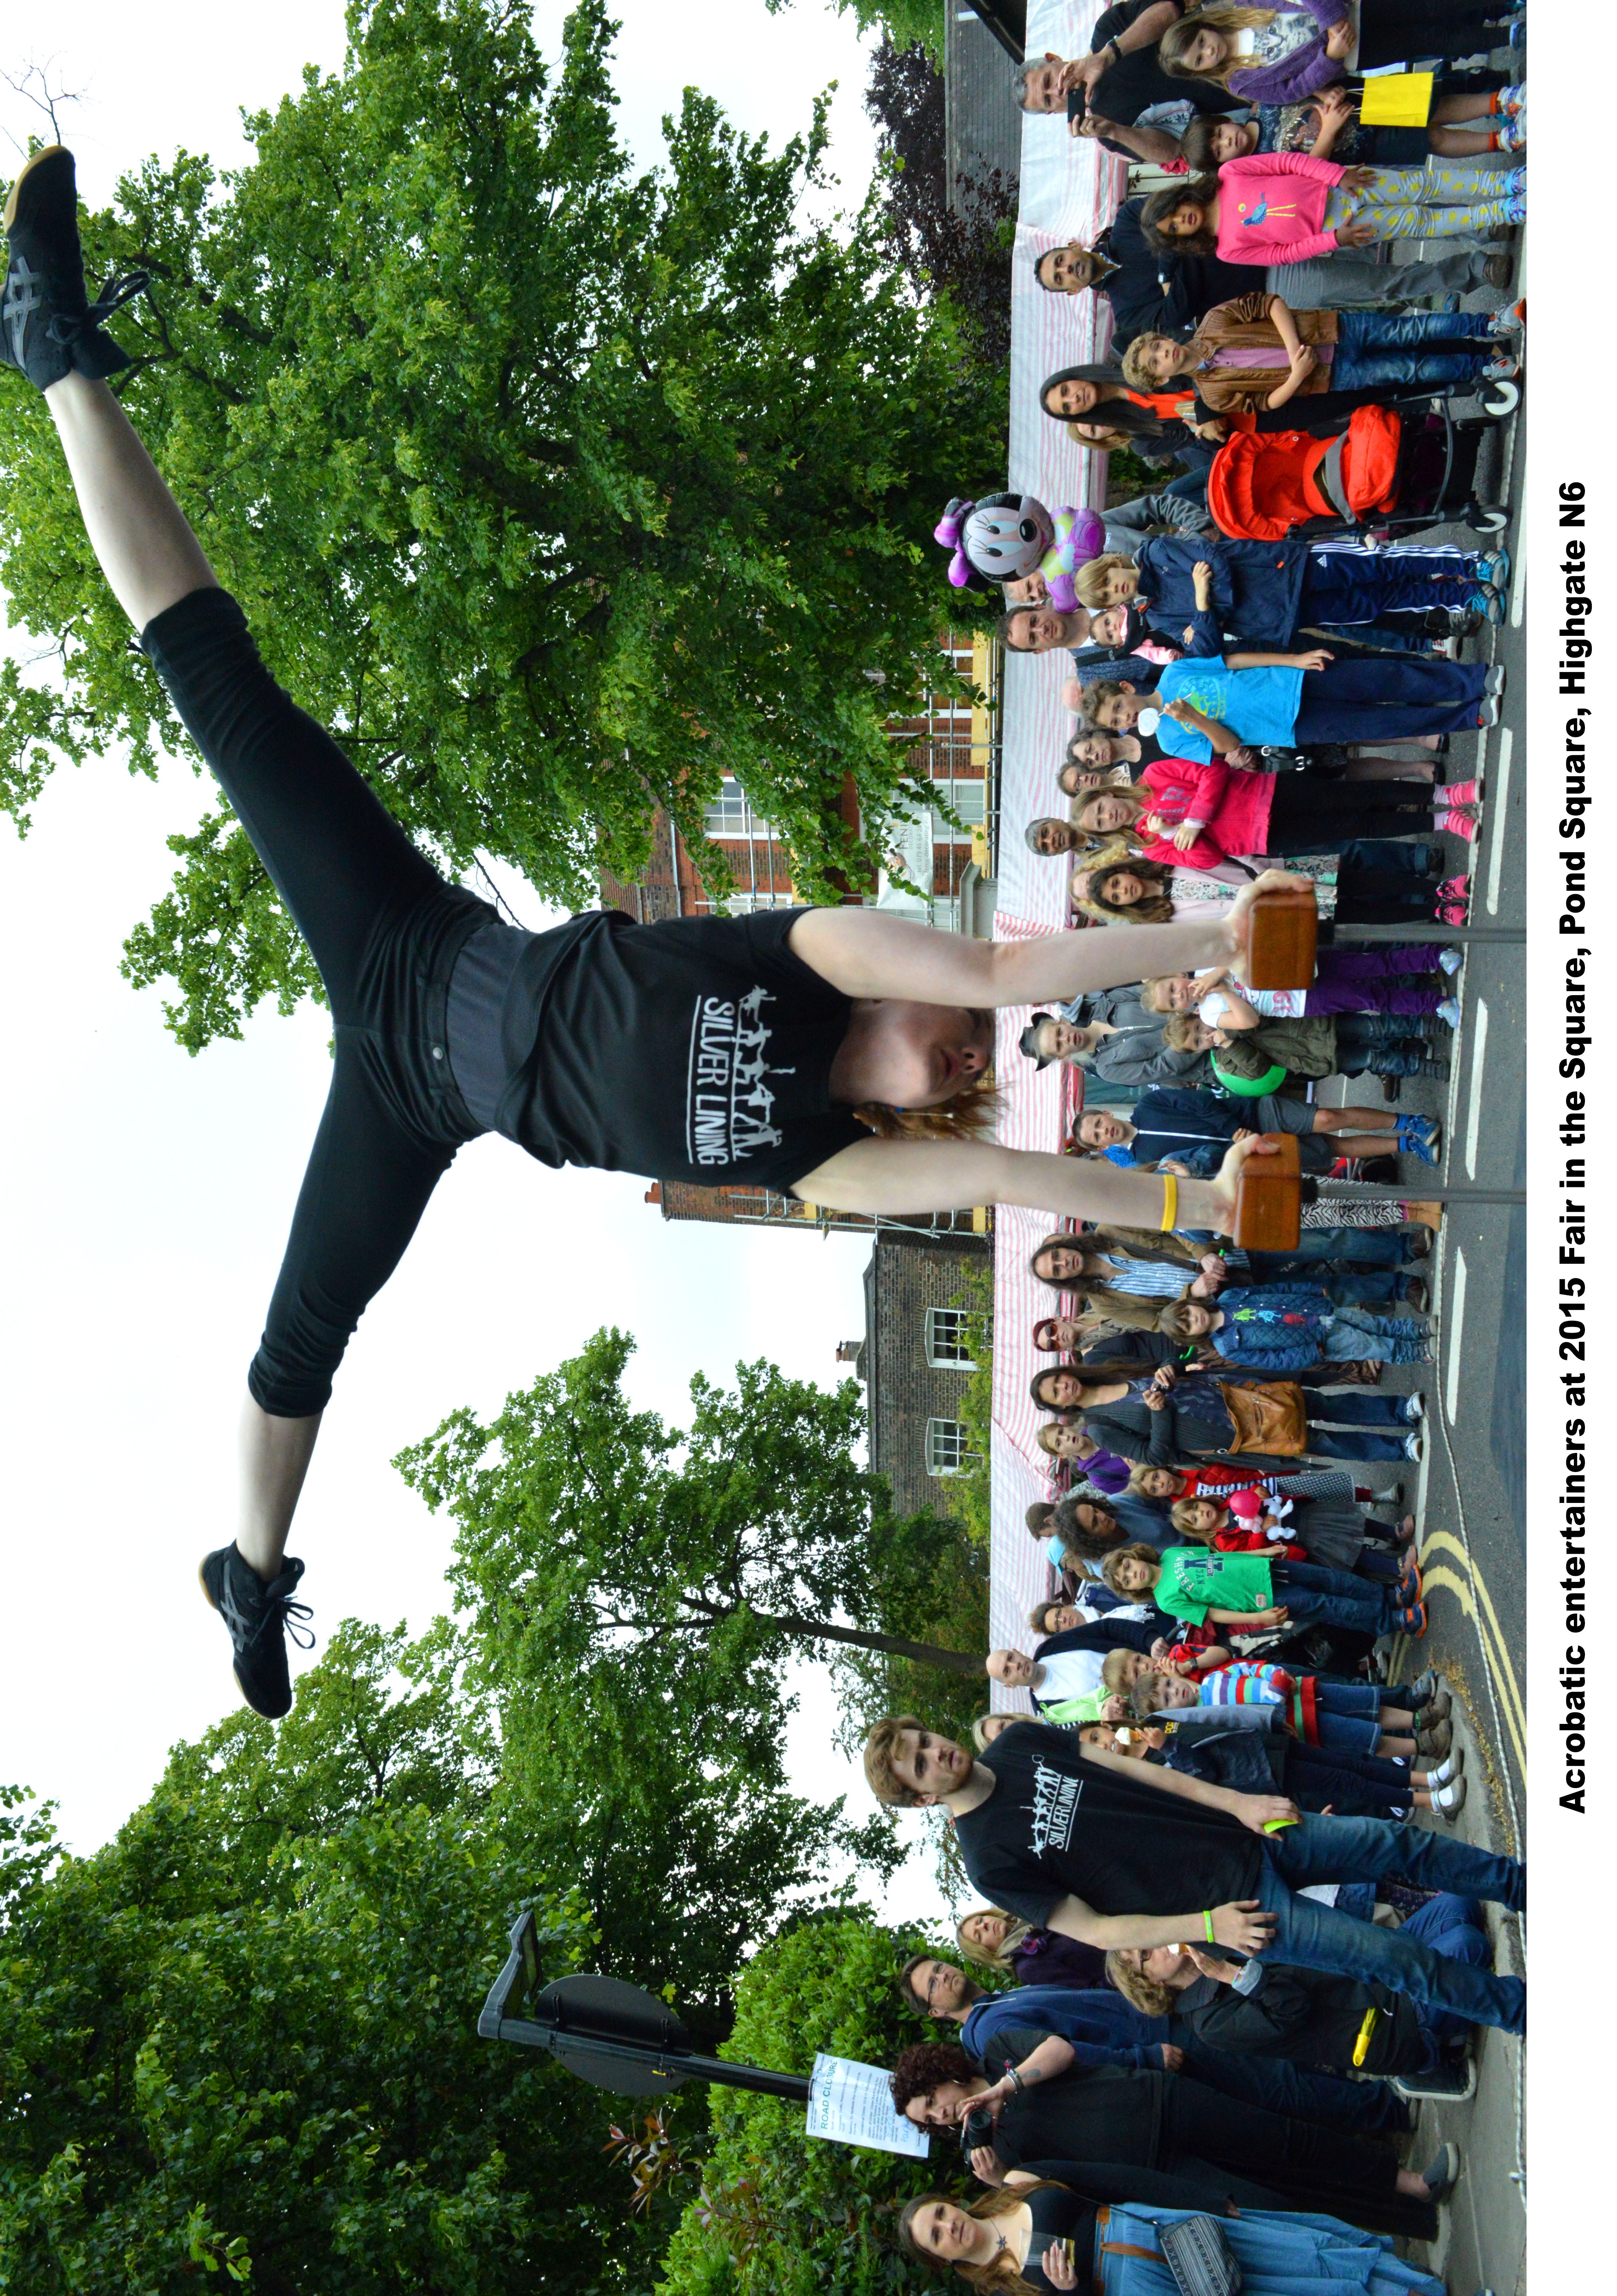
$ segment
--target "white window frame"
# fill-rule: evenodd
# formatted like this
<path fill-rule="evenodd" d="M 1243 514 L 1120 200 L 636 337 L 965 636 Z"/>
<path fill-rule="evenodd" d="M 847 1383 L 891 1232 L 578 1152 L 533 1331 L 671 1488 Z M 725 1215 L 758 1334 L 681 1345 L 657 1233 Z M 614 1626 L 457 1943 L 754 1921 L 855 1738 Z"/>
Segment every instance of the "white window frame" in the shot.
<path fill-rule="evenodd" d="M 936 1307 L 925 1309 L 924 1334 L 927 1362 L 932 1369 L 975 1369 L 975 1360 L 967 1345 L 970 1310 Z M 953 1335 L 948 1341 L 940 1341 L 940 1329 Z M 958 1349 L 955 1352 L 948 1351 L 951 1345 Z"/>
<path fill-rule="evenodd" d="M 977 1464 L 980 1456 L 970 1448 L 969 1431 L 962 1422 L 929 1416 L 926 1428 L 927 1470 L 930 1475 L 944 1480 L 957 1474 L 968 1465 Z"/>

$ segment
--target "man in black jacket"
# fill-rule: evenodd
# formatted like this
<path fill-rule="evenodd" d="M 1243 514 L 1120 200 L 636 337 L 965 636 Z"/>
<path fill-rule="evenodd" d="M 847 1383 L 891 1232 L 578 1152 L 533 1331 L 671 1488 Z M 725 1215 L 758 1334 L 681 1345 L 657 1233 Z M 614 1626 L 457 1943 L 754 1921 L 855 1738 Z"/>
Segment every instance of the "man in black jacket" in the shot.
<path fill-rule="evenodd" d="M 1091 289 L 1109 302 L 1112 318 L 1112 356 L 1119 357 L 1137 334 L 1155 332 L 1184 340 L 1213 307 L 1261 287 L 1282 296 L 1292 309 L 1380 308 L 1400 309 L 1486 286 L 1499 288 L 1510 276 L 1501 258 L 1481 250 L 1452 252 L 1436 260 L 1391 266 L 1340 252 L 1327 258 L 1268 267 L 1226 263 L 1215 256 L 1157 256 L 1146 243 L 1140 220 L 1145 199 L 1127 200 L 1089 249 L 1078 241 L 1045 250 L 1036 258 L 1036 276 L 1050 292 L 1077 293 Z"/>

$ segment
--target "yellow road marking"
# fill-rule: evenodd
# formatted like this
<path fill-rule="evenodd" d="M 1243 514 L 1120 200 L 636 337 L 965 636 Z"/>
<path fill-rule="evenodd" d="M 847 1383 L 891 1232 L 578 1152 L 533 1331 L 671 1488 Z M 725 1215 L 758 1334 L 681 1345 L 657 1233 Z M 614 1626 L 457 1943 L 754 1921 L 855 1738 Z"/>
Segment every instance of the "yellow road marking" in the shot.
<path fill-rule="evenodd" d="M 1423 1572 L 1424 1591 L 1446 1588 L 1454 1594 L 1463 1611 L 1474 1624 L 1484 1660 L 1502 1693 L 1501 1710 L 1520 1765 L 1525 1769 L 1525 1718 L 1509 1657 L 1504 1647 L 1491 1602 L 1473 1567 L 1467 1566 L 1465 1578 L 1441 1565 Z M 1435 1534 L 1427 1545 L 1441 1544 L 1455 1553 L 1464 1566 L 1466 1561 L 1462 1548 L 1448 1534 Z M 1487 1617 L 1480 1611 L 1473 1595 L 1473 1587 L 1485 1606 Z"/>
<path fill-rule="evenodd" d="M 1422 1543 L 1422 1552 L 1446 1550 L 1463 1564 L 1484 1611 L 1503 1671 L 1500 1685 L 1523 1733 L 1526 1726 L 1525 1705 L 1503 1631 L 1482 1574 L 1460 1541 L 1449 1532 L 1438 1531 L 1428 1534 Z"/>

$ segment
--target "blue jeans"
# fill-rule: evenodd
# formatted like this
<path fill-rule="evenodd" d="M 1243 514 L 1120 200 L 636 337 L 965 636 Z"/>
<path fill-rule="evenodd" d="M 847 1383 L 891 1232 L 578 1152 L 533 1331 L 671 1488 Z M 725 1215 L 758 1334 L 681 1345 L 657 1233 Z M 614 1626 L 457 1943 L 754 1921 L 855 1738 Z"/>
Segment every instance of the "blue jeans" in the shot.
<path fill-rule="evenodd" d="M 1175 2020 L 1166 2027 L 1171 2042 L 1184 2050 L 1186 2073 L 1219 2094 L 1289 2117 L 1350 2133 L 1372 2135 L 1408 2126 L 1408 2110 L 1391 2087 L 1382 2079 L 1355 2082 L 1337 2075 L 1313 2072 L 1284 2061 L 1244 2056 L 1202 2043 L 1183 2033 Z"/>
<path fill-rule="evenodd" d="M 1326 1261 L 1356 1267 L 1396 1267 L 1407 1265 L 1412 1256 L 1410 1240 L 1403 1229 L 1383 1227 L 1323 1227 L 1302 1229 L 1296 1247 L 1285 1253 L 1248 1252 L 1247 1259 L 1256 1281 L 1266 1283 L 1282 1280 L 1297 1264 Z"/>
<path fill-rule="evenodd" d="M 1481 1910 L 1473 1899 L 1441 1891 L 1404 1921 L 1401 1935 L 1416 1938 L 1441 1956 L 1485 1969 L 1491 1965 L 1491 1946 L 1484 1930 Z M 1438 2061 L 1442 2042 L 1465 2038 L 1470 2021 L 1453 2011 L 1439 2010 L 1424 2013 L 1419 2022 L 1430 2046 L 1429 2065 Z"/>
<path fill-rule="evenodd" d="M 1389 384 L 1467 384 L 1498 347 L 1487 337 L 1487 315 L 1472 313 L 1396 314 L 1353 309 L 1339 315 L 1336 350 L 1331 366 L 1331 387 L 1335 390 L 1364 390 Z"/>
<path fill-rule="evenodd" d="M 1430 1358 L 1426 1324 L 1407 1317 L 1372 1316 L 1351 1307 L 1339 1309 L 1324 1338 L 1324 1358 L 1329 1362 L 1371 1360 L 1404 1364 L 1424 1362 Z"/>
<path fill-rule="evenodd" d="M 1313 1565 L 1286 1561 L 1271 1566 L 1276 1603 L 1285 1604 L 1293 1625 L 1318 1624 L 1334 1625 L 1377 1637 L 1390 1630 L 1394 1606 L 1388 1593 L 1377 1591 L 1375 1583 Z M 1310 1448 L 1319 1448 L 1309 1428 Z"/>
<path fill-rule="evenodd" d="M 1419 1886 L 1481 1897 L 1520 1911 L 1525 1905 L 1525 1866 L 1445 1834 L 1361 1817 L 1309 1816 L 1264 1840 L 1260 1904 L 1276 1916 L 1276 1937 L 1265 1952 L 1277 1963 L 1293 1963 L 1387 1986 L 1404 1993 L 1419 2006 L 1518 2033 L 1525 2030 L 1525 1984 L 1519 1978 L 1498 1976 L 1469 1962 L 1440 1954 L 1420 1934 L 1379 1929 L 1296 1893 L 1307 1883 L 1333 1880 L 1373 1881 L 1384 1874 L 1404 1874 Z"/>
<path fill-rule="evenodd" d="M 1302 672 L 1301 694 L 1291 744 L 1306 750 L 1317 742 L 1383 742 L 1474 727 L 1486 676 L 1483 665 L 1397 653 L 1370 658 L 1334 660 L 1325 670 Z M 1358 785 L 1360 791 L 1397 788 L 1397 783 Z M 1378 800 L 1364 812 L 1385 811 L 1390 800 Z"/>

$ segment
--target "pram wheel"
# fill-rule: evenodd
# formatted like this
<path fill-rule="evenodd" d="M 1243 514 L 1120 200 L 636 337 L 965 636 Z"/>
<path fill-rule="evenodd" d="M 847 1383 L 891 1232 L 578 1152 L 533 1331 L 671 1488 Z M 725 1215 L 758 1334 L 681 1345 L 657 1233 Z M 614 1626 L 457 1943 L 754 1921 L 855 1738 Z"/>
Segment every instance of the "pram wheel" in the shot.
<path fill-rule="evenodd" d="M 1477 393 L 1478 399 L 1487 414 L 1495 419 L 1501 419 L 1514 412 L 1520 404 L 1521 393 L 1519 385 L 1512 380 L 1499 380 Z"/>
<path fill-rule="evenodd" d="M 1508 512 L 1505 509 L 1482 505 L 1473 497 L 1466 508 L 1465 520 L 1470 529 L 1482 534 L 1493 535 L 1503 532 L 1508 524 Z"/>

